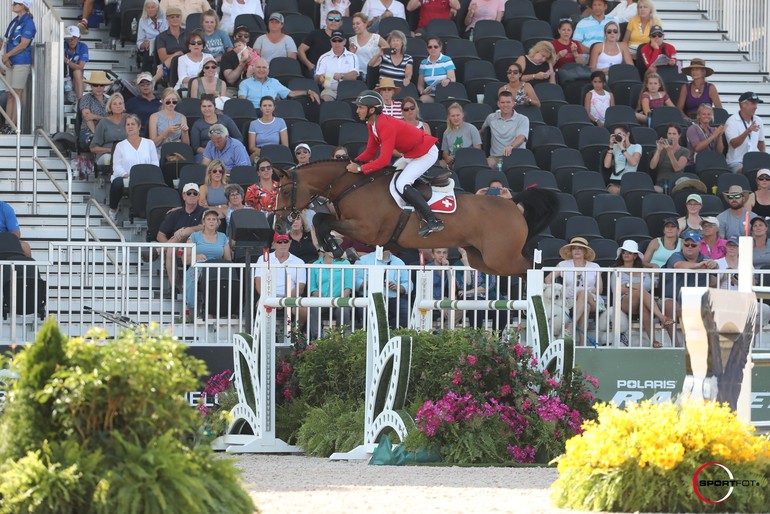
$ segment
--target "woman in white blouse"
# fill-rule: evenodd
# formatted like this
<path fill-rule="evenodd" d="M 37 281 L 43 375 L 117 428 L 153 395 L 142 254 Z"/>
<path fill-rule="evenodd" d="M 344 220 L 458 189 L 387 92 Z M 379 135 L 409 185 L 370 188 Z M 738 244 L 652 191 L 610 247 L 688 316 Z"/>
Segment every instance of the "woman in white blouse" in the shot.
<path fill-rule="evenodd" d="M 358 56 L 359 72 L 364 79 L 366 78 L 368 64 L 374 55 L 378 54 L 379 50 L 388 46 L 386 41 L 378 34 L 374 34 L 368 31 L 367 26 L 368 18 L 363 14 L 359 12 L 354 14 L 352 18 L 352 24 L 354 32 L 354 36 L 349 39 L 349 50 Z"/>
<path fill-rule="evenodd" d="M 154 143 L 149 139 L 140 136 L 141 123 L 139 117 L 134 114 L 127 114 L 125 124 L 126 138 L 116 144 L 113 153 L 111 183 L 109 197 L 109 216 L 112 221 L 116 221 L 118 204 L 123 195 L 125 186 L 132 167 L 137 164 L 150 164 L 159 165 L 158 154 Z"/>
<path fill-rule="evenodd" d="M 372 28 L 372 32 L 377 32 L 381 18 L 385 18 L 393 16 L 404 19 L 406 18 L 405 11 L 405 6 L 397 0 L 366 0 L 361 11 L 368 19 L 367 25 Z"/>
<path fill-rule="evenodd" d="M 189 52 L 179 57 L 177 63 L 177 67 L 178 81 L 174 88 L 178 90 L 183 87 L 187 87 L 190 80 L 196 78 L 200 72 L 205 62 L 214 58 L 212 55 L 202 52 L 205 42 L 199 32 L 191 32 L 187 37 L 186 46 Z"/>
<path fill-rule="evenodd" d="M 223 0 L 221 7 L 222 12 L 222 16 L 220 21 L 219 28 L 225 31 L 229 34 L 233 34 L 235 20 L 239 14 L 255 14 L 264 19 L 264 13 L 260 0 Z"/>

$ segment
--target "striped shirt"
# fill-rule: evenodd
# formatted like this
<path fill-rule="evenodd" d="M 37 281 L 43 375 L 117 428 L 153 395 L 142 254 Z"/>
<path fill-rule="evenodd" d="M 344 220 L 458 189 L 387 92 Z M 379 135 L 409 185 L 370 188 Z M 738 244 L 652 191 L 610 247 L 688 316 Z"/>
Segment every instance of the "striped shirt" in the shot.
<path fill-rule="evenodd" d="M 412 55 L 404 54 L 401 62 L 398 66 L 393 63 L 392 56 L 387 54 L 382 56 L 381 63 L 379 67 L 381 78 L 386 77 L 391 78 L 395 81 L 399 81 L 403 82 L 405 75 L 407 66 L 413 64 L 413 60 Z"/>
<path fill-rule="evenodd" d="M 444 80 L 447 76 L 448 71 L 457 69 L 455 65 L 450 57 L 441 53 L 435 63 L 432 63 L 429 58 L 424 59 L 420 65 L 419 73 L 423 76 L 426 87 L 429 87 L 439 83 Z"/>
<path fill-rule="evenodd" d="M 385 103 L 383 107 L 383 113 L 394 117 L 398 119 L 403 119 L 403 114 L 401 106 L 402 105 L 401 101 L 394 101 L 390 104 Z"/>

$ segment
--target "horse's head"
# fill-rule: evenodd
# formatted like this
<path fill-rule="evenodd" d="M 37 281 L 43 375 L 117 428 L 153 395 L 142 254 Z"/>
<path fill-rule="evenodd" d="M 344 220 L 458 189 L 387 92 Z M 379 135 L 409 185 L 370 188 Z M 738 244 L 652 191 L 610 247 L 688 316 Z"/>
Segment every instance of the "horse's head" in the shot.
<path fill-rule="evenodd" d="M 320 197 L 330 198 L 335 183 L 338 179 L 347 175 L 345 168 L 347 161 L 333 160 L 331 161 L 322 161 L 286 170 L 275 168 L 275 172 L 279 180 L 279 184 L 275 214 L 276 222 L 280 219 L 286 220 L 290 223 L 299 217 L 302 210 L 306 208 L 316 199 Z"/>

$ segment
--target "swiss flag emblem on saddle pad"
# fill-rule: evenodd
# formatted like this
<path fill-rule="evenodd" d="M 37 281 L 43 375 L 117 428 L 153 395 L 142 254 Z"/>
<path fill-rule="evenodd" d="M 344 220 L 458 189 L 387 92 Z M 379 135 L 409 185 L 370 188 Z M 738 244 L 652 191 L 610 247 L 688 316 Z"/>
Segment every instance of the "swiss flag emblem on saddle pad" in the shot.
<path fill-rule="evenodd" d="M 433 212 L 442 213 L 453 213 L 456 208 L 456 204 L 454 195 L 441 195 L 437 200 L 436 197 L 437 196 L 434 191 L 434 196 L 431 200 L 430 206 Z"/>

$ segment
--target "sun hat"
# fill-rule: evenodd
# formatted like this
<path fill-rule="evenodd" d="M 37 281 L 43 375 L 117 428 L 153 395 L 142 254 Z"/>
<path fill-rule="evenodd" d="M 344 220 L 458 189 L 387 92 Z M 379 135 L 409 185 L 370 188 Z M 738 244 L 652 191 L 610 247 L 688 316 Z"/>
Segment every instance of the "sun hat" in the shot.
<path fill-rule="evenodd" d="M 199 187 L 197 183 L 192 182 L 184 185 L 183 189 L 183 193 L 186 193 L 191 190 L 200 191 Z"/>
<path fill-rule="evenodd" d="M 64 39 L 73 38 L 80 38 L 81 36 L 81 32 L 78 26 L 76 25 L 72 25 L 67 27 L 66 26 Z"/>
<path fill-rule="evenodd" d="M 637 242 L 629 239 L 624 241 L 621 247 L 618 248 L 617 253 L 617 258 L 620 258 L 622 251 L 626 251 L 630 253 L 634 253 L 638 255 L 640 259 L 645 256 L 639 251 L 639 247 Z"/>
<path fill-rule="evenodd" d="M 690 76 L 693 69 L 704 69 L 706 77 L 710 76 L 714 73 L 713 69 L 707 66 L 705 60 L 698 58 L 693 58 L 690 63 L 690 65 L 682 69 L 682 73 Z"/>
<path fill-rule="evenodd" d="M 401 88 L 397 86 L 392 78 L 384 77 L 379 80 L 379 84 L 374 90 L 380 92 L 381 89 L 388 88 L 394 89 L 394 94 L 398 94 L 401 90 Z"/>
<path fill-rule="evenodd" d="M 284 241 L 289 241 L 290 239 L 289 235 L 287 234 L 279 234 L 278 232 L 274 232 L 273 238 L 273 242 Z"/>
<path fill-rule="evenodd" d="M 670 193 L 673 194 L 686 189 L 695 189 L 703 194 L 707 193 L 707 188 L 704 182 L 696 178 L 684 176 L 677 179 Z"/>
<path fill-rule="evenodd" d="M 682 240 L 685 240 L 689 239 L 697 243 L 701 243 L 702 239 L 701 235 L 697 232 L 693 230 L 688 230 L 681 236 Z"/>
<path fill-rule="evenodd" d="M 572 258 L 571 251 L 571 247 L 577 247 L 584 248 L 586 252 L 585 260 L 589 261 L 593 261 L 595 259 L 596 255 L 594 250 L 588 246 L 588 242 L 585 238 L 581 237 L 573 237 L 570 242 L 565 245 L 560 249 L 559 254 L 564 260 L 568 260 Z"/>
<path fill-rule="evenodd" d="M 182 12 L 181 8 L 175 6 L 171 6 L 166 9 L 166 14 L 165 12 L 166 17 L 172 16 L 176 15 L 181 17 L 183 13 Z"/>
<path fill-rule="evenodd" d="M 719 228 L 720 224 L 718 219 L 716 217 L 710 216 L 706 216 L 708 217 L 703 217 L 701 221 L 701 226 L 705 223 L 710 223 L 716 225 L 717 228 Z"/>
<path fill-rule="evenodd" d="M 729 187 L 727 191 L 723 192 L 723 196 L 739 194 L 745 196 L 751 192 L 747 191 L 742 188 L 742 186 L 735 184 L 734 184 Z"/>
<path fill-rule="evenodd" d="M 92 85 L 105 85 L 105 86 L 113 84 L 113 81 L 109 80 L 104 70 L 95 70 L 90 73 L 89 78 L 83 81 L 86 83 Z"/>
<path fill-rule="evenodd" d="M 690 201 L 695 201 L 700 204 L 703 205 L 703 201 L 701 196 L 697 193 L 693 193 L 693 194 L 688 195 L 686 199 L 686 203 Z"/>

